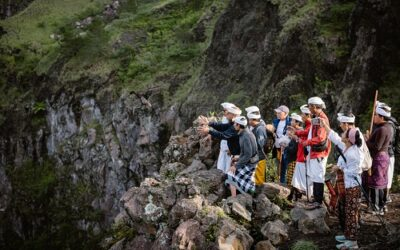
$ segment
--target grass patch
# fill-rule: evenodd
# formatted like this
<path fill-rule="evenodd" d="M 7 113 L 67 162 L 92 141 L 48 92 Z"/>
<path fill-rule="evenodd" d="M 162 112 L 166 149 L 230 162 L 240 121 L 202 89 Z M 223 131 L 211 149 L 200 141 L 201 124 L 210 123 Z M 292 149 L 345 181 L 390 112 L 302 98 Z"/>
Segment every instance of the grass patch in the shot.
<path fill-rule="evenodd" d="M 36 43 L 41 44 L 51 44 L 53 42 L 50 36 L 56 29 L 56 28 L 70 22 L 70 17 L 78 17 L 78 15 L 84 11 L 87 13 L 91 13 L 95 10 L 99 10 L 109 1 L 105 0 L 35 0 L 24 10 L 16 15 L 4 20 L 0 21 L 0 25 L 4 28 L 7 33 L 2 39 L 2 41 L 10 45 L 16 45 Z"/>
<path fill-rule="evenodd" d="M 294 250 L 317 250 L 319 249 L 317 245 L 314 242 L 310 241 L 301 240 L 299 241 L 298 241 L 289 249 Z"/>

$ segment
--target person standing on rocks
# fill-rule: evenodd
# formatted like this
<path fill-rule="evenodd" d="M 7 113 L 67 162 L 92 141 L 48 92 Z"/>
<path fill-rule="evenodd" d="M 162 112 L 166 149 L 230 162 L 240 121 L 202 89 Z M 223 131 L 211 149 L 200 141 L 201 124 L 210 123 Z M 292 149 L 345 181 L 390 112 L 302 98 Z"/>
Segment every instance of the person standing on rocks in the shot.
<path fill-rule="evenodd" d="M 312 120 L 312 124 L 309 129 L 307 139 L 298 141 L 300 145 L 307 147 L 308 154 L 307 159 L 307 174 L 313 185 L 313 191 L 314 199 L 313 203 L 309 204 L 307 208 L 312 209 L 321 207 L 322 205 L 324 194 L 324 186 L 326 167 L 327 159 L 329 155 L 331 145 L 330 145 L 325 128 L 320 126 L 320 120 L 322 119 L 329 127 L 329 119 L 323 111 L 326 107 L 324 101 L 319 97 L 312 97 L 308 99 L 308 107 L 313 116 Z M 303 131 L 296 131 L 296 135 L 299 136 L 305 132 Z"/>
<path fill-rule="evenodd" d="M 290 125 L 291 121 L 290 117 L 288 116 L 289 112 L 289 107 L 282 105 L 274 110 L 276 113 L 277 118 L 273 119 L 273 126 L 275 130 L 275 138 L 276 138 L 274 146 L 273 155 L 277 158 L 278 170 L 281 172 L 277 174 L 280 176 L 280 183 L 285 185 L 286 181 L 286 176 L 287 164 L 288 164 L 284 148 L 280 143 L 280 139 L 284 137 L 287 131 L 287 127 Z M 280 164 L 280 168 L 279 167 Z"/>
<path fill-rule="evenodd" d="M 220 150 L 217 163 L 217 168 L 225 173 L 228 171 L 231 164 L 231 159 L 230 155 L 228 155 L 229 150 L 227 140 L 224 139 L 220 141 Z M 235 105 L 231 103 L 225 102 L 220 104 L 223 108 L 223 115 L 221 123 L 224 124 L 229 124 L 231 121 L 231 116 L 229 112 L 228 114 L 228 108 L 232 108 L 236 106 Z"/>
<path fill-rule="evenodd" d="M 256 139 L 259 159 L 255 172 L 255 186 L 261 185 L 265 182 L 266 178 L 266 155 L 264 151 L 264 146 L 267 142 L 267 134 L 265 124 L 261 119 L 259 108 L 255 106 L 252 106 L 245 109 L 247 112 L 247 117 L 249 120 L 249 128 L 253 133 Z"/>
<path fill-rule="evenodd" d="M 373 119 L 375 128 L 370 136 L 367 132 L 366 139 L 366 143 L 373 159 L 372 166 L 372 175 L 368 179 L 368 185 L 370 189 L 371 197 L 371 203 L 373 207 L 372 213 L 378 213 L 382 215 L 385 213 L 383 211 L 385 203 L 384 190 L 388 184 L 388 177 L 387 175 L 390 162 L 388 151 L 390 142 L 392 138 L 392 132 L 391 125 L 387 122 L 391 115 L 390 108 L 387 106 L 377 105 Z"/>
<path fill-rule="evenodd" d="M 293 177 L 296 165 L 297 156 L 298 148 L 298 144 L 297 137 L 291 137 L 291 133 L 288 130 L 288 134 L 291 139 L 290 143 L 289 143 L 288 147 L 285 148 L 286 152 L 288 164 L 287 175 L 287 185 L 290 190 L 290 195 L 286 198 L 290 201 L 294 200 L 293 199 L 293 198 L 296 200 L 301 197 L 301 193 L 296 191 L 298 190 L 292 186 Z M 303 126 L 303 120 L 301 116 L 295 113 L 292 113 L 290 117 L 291 117 L 291 126 L 295 128 L 296 129 L 303 129 L 302 124 Z"/>
<path fill-rule="evenodd" d="M 240 150 L 240 155 L 234 160 L 227 177 L 225 184 L 229 185 L 232 197 L 236 197 L 236 190 L 238 190 L 242 193 L 254 193 L 255 191 L 254 172 L 259 159 L 258 156 L 257 143 L 254 134 L 249 131 L 247 127 L 247 119 L 243 116 L 239 116 L 234 119 L 234 125 L 233 125 L 239 136 Z"/>
<path fill-rule="evenodd" d="M 340 169 L 343 172 L 345 189 L 344 204 L 344 214 L 338 214 L 344 222 L 344 235 L 339 235 L 334 238 L 341 244 L 336 245 L 338 249 L 346 248 L 347 249 L 358 248 L 357 241 L 357 231 L 360 206 L 359 200 L 361 193 L 360 187 L 362 170 L 361 166 L 364 158 L 364 154 L 361 149 L 363 141 L 361 132 L 356 128 L 352 127 L 347 129 L 342 135 L 341 137 L 334 131 L 330 129 L 329 125 L 323 120 L 321 120 L 321 126 L 325 128 L 330 138 L 338 147 L 341 151 L 337 164 L 332 169 L 333 173 Z"/>
<path fill-rule="evenodd" d="M 392 186 L 394 171 L 396 149 L 398 152 L 398 147 L 399 142 L 395 140 L 399 140 L 396 137 L 396 132 L 399 126 L 398 122 L 395 118 L 391 116 L 388 120 L 388 122 L 391 126 L 392 132 L 392 136 L 389 147 L 388 151 L 390 159 L 390 163 L 388 169 L 388 184 L 386 189 L 385 190 L 385 202 L 388 203 L 392 202 L 391 198 L 390 197 L 390 190 Z M 392 110 L 391 109 L 386 105 L 388 109 Z M 387 208 L 385 205 L 385 210 L 387 210 Z"/>
<path fill-rule="evenodd" d="M 294 195 L 296 199 L 300 199 L 303 193 L 309 196 L 312 196 L 312 183 L 307 183 L 306 169 L 305 160 L 305 156 L 304 147 L 298 144 L 297 150 L 296 163 L 292 180 L 292 187 L 294 190 Z M 291 128 L 288 132 L 290 137 L 298 142 L 307 138 L 308 134 L 311 124 L 311 113 L 306 104 L 300 107 L 302 120 L 305 125 L 305 130 L 298 130 L 298 136 L 294 135 Z"/>
<path fill-rule="evenodd" d="M 224 149 L 223 153 L 229 156 L 239 155 L 240 153 L 239 139 L 238 134 L 233 125 L 233 119 L 241 114 L 241 110 L 233 104 L 224 104 L 224 116 L 228 122 L 224 121 L 220 122 L 209 122 L 207 117 L 201 116 L 199 117 L 199 121 L 200 125 L 197 130 L 200 134 L 205 135 L 210 134 L 212 138 L 216 138 L 221 140 L 226 141 L 228 150 Z M 228 160 L 220 160 L 219 158 L 218 164 L 221 164 L 217 167 L 227 173 L 231 164 L 230 158 L 229 160 L 229 165 L 227 164 Z"/>

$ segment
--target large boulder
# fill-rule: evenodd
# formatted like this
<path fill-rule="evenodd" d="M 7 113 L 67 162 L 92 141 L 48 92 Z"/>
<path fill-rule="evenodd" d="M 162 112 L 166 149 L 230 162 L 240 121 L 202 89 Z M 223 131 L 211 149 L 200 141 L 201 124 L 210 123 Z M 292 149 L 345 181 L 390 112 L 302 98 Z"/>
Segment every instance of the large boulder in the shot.
<path fill-rule="evenodd" d="M 251 221 L 252 213 L 252 205 L 253 201 L 251 196 L 247 194 L 240 194 L 235 197 L 230 197 L 227 199 L 222 200 L 222 207 L 225 213 L 230 214 L 232 214 L 240 217 L 248 221 Z"/>
<path fill-rule="evenodd" d="M 218 241 L 218 246 L 220 250 L 237 250 L 250 249 L 254 241 L 246 229 L 236 224 L 229 220 L 224 220 L 221 228 L 219 232 Z"/>
<path fill-rule="evenodd" d="M 201 194 L 209 198 L 209 200 L 213 203 L 222 199 L 226 194 L 226 189 L 224 186 L 225 174 L 221 171 L 217 169 L 211 169 L 209 170 L 205 170 L 194 173 L 193 172 L 190 176 L 193 180 L 194 185 L 198 187 Z"/>
<path fill-rule="evenodd" d="M 232 205 L 232 212 L 237 215 L 238 215 L 244 219 L 248 221 L 251 221 L 251 213 L 244 207 L 238 202 L 234 202 Z"/>
<path fill-rule="evenodd" d="M 173 231 L 165 224 L 161 223 L 160 226 L 160 227 L 156 234 L 156 238 L 151 248 L 151 250 L 162 250 L 169 249 L 171 245 Z"/>
<path fill-rule="evenodd" d="M 179 225 L 175 232 L 174 232 L 172 240 L 172 248 L 179 249 L 204 249 L 205 242 L 205 238 L 202 233 L 200 229 L 200 223 L 195 220 L 191 219 L 187 221 L 186 221 Z"/>
<path fill-rule="evenodd" d="M 277 245 L 285 241 L 289 238 L 288 233 L 288 226 L 284 224 L 281 220 L 277 220 L 273 221 L 269 221 L 261 228 L 261 232 L 265 239 L 266 239 L 270 240 L 273 245 Z"/>
<path fill-rule="evenodd" d="M 256 250 L 276 250 L 276 248 L 272 245 L 270 241 L 266 240 L 267 241 L 261 241 L 256 244 L 255 249 Z"/>
<path fill-rule="evenodd" d="M 175 162 L 171 163 L 163 164 L 160 169 L 160 173 L 161 177 L 168 179 L 172 179 L 172 180 L 177 176 L 179 172 L 183 171 L 186 167 L 184 164 L 178 162 Z"/>
<path fill-rule="evenodd" d="M 125 249 L 150 249 L 152 245 L 152 240 L 147 237 L 144 235 L 139 235 L 132 240 L 127 243 L 126 244 L 124 248 Z"/>
<path fill-rule="evenodd" d="M 269 199 L 273 199 L 276 197 L 285 198 L 290 194 L 290 190 L 288 188 L 276 183 L 275 183 L 267 182 L 269 183 L 265 183 L 259 187 L 257 187 L 257 193 L 261 194 L 265 194 Z"/>
<path fill-rule="evenodd" d="M 330 232 L 329 228 L 325 221 L 325 218 L 328 210 L 324 207 L 318 208 L 320 209 L 308 210 L 299 206 L 297 206 L 291 210 L 290 214 L 293 221 L 298 227 L 299 231 L 305 234 L 310 234 L 315 233 L 326 234 Z"/>
<path fill-rule="evenodd" d="M 199 160 L 193 160 L 190 166 L 188 167 L 178 174 L 178 176 L 189 176 L 194 173 L 204 170 L 208 170 L 207 169 L 206 165 Z"/>
<path fill-rule="evenodd" d="M 179 223 L 181 220 L 185 221 L 192 218 L 196 215 L 197 211 L 200 210 L 203 204 L 203 199 L 199 196 L 194 197 L 196 198 L 190 199 L 183 199 L 177 202 L 177 203 L 172 209 L 169 214 L 169 223 L 172 227 L 176 227 Z"/>
<path fill-rule="evenodd" d="M 166 163 L 180 162 L 184 164 L 189 165 L 191 162 L 195 154 L 198 153 L 199 147 L 199 136 L 195 135 L 177 135 L 175 136 L 171 136 L 167 147 L 164 149 L 163 154 L 164 155 L 163 162 Z"/>
<path fill-rule="evenodd" d="M 281 208 L 269 200 L 267 196 L 264 194 L 260 194 L 254 201 L 255 206 L 254 217 L 257 221 L 264 221 L 267 219 L 272 218 L 277 215 L 281 213 Z"/>
<path fill-rule="evenodd" d="M 194 195 L 196 195 L 196 190 L 193 190 L 193 182 L 189 179 L 183 178 L 179 178 L 174 182 L 160 182 L 151 178 L 147 178 L 142 182 L 140 187 L 134 187 L 130 189 L 124 194 L 120 200 L 122 206 L 131 219 L 135 222 L 144 222 L 155 225 L 166 220 L 168 216 L 168 211 L 170 211 L 177 201 L 190 197 L 190 192 Z"/>

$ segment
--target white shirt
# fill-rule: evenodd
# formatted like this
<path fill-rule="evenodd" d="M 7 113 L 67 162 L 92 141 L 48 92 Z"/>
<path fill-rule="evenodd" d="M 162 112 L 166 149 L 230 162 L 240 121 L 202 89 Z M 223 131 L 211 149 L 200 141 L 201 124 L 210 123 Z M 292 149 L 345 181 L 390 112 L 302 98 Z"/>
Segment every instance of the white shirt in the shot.
<path fill-rule="evenodd" d="M 359 186 L 359 182 L 361 185 L 361 175 L 362 171 L 361 167 L 364 157 L 364 155 L 360 148 L 356 145 L 352 145 L 352 146 L 346 149 L 345 144 L 341 141 L 341 137 L 335 132 L 331 130 L 328 136 L 328 139 L 338 146 L 343 152 L 344 157 L 346 158 L 346 162 L 341 155 L 337 163 L 338 167 L 343 171 L 344 175 L 345 188 L 349 188 Z"/>
<path fill-rule="evenodd" d="M 277 137 L 279 138 L 283 136 L 285 126 L 286 122 L 286 120 L 280 120 L 277 127 L 276 132 Z"/>

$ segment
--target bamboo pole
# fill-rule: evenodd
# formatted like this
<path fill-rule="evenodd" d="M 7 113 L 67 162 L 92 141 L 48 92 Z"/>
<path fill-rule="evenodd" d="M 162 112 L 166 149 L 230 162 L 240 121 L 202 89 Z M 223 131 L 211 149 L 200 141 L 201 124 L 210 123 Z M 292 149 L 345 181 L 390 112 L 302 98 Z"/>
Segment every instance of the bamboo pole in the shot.
<path fill-rule="evenodd" d="M 378 94 L 378 90 L 376 90 L 375 95 L 373 107 L 371 120 L 369 133 L 371 134 L 372 133 L 373 125 L 373 121 L 375 113 L 377 101 Z"/>

